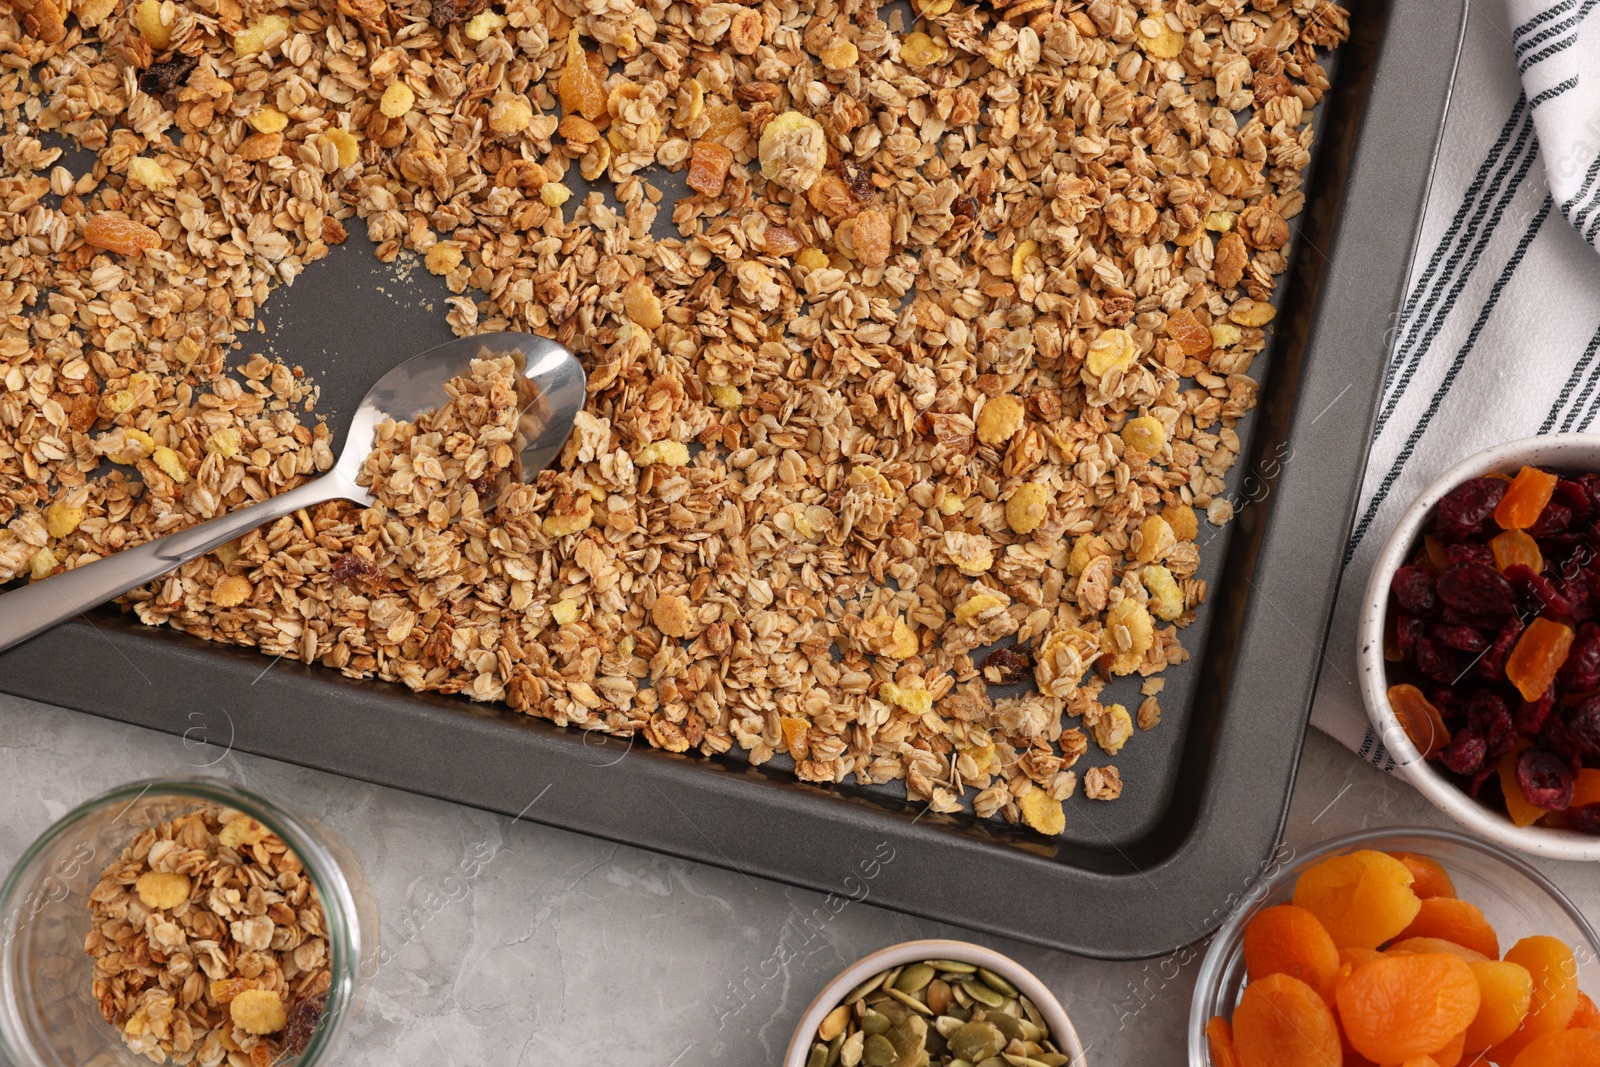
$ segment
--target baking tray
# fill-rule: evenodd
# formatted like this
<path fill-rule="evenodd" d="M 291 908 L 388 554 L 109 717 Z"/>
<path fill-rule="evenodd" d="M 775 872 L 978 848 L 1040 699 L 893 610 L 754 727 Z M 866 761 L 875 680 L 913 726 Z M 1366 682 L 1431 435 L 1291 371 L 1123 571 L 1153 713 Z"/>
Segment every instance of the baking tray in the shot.
<path fill-rule="evenodd" d="M 0 689 L 149 727 L 706 862 L 1085 955 L 1122 959 L 1157 955 L 1209 933 L 1264 868 L 1278 841 L 1301 745 L 1386 357 L 1391 316 L 1406 278 L 1459 52 L 1465 2 L 1442 11 L 1438 0 L 1368 0 L 1351 4 L 1352 39 L 1337 53 L 1333 88 L 1319 110 L 1316 154 L 1271 347 L 1252 370 L 1263 382 L 1260 408 L 1239 425 L 1245 456 L 1228 480 L 1239 515 L 1203 549 L 1212 597 L 1183 639 L 1194 659 L 1167 672 L 1163 725 L 1134 739 L 1116 760 L 1128 787 L 1116 804 L 1071 800 L 1067 835 L 1056 840 L 969 816 L 928 814 L 900 785 L 868 789 L 801 784 L 781 759 L 756 769 L 739 759 L 673 756 L 630 741 L 568 730 L 497 707 L 426 694 L 137 625 L 111 608 L 99 610 L 0 655 Z M 267 303 L 265 339 L 245 341 L 307 368 L 322 386 L 320 409 L 339 430 L 369 383 L 395 362 L 447 338 L 443 286 L 420 269 L 401 274 L 376 262 L 356 229 L 350 242 Z M 1135 679 L 1118 681 L 1105 698 L 1138 704 Z"/>

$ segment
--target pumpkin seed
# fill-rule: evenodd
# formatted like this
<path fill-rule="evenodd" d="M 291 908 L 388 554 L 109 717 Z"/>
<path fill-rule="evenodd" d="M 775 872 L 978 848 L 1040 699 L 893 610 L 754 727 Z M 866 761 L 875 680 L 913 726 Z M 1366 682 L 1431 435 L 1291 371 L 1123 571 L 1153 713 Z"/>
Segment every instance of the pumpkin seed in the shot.
<path fill-rule="evenodd" d="M 869 1035 L 880 1035 L 886 1033 L 892 1024 L 889 1019 L 881 1013 L 870 1008 L 864 1015 L 861 1022 L 861 1029 Z"/>
<path fill-rule="evenodd" d="M 841 1058 L 842 1048 L 846 1040 L 846 1034 L 841 1031 L 829 1044 L 829 1055 L 825 1067 L 838 1067 Z"/>
<path fill-rule="evenodd" d="M 952 999 L 950 985 L 942 979 L 936 977 L 929 984 L 924 992 L 924 998 L 929 1007 L 937 1014 L 942 1015 L 950 1005 Z"/>
<path fill-rule="evenodd" d="M 966 1009 L 970 1010 L 973 1003 L 973 999 L 964 987 L 964 984 L 957 983 L 952 986 L 952 995 L 958 1005 Z"/>
<path fill-rule="evenodd" d="M 976 1067 L 1009 1067 L 1000 1056 L 996 1055 L 979 1063 Z"/>
<path fill-rule="evenodd" d="M 897 988 L 891 988 L 886 991 L 891 997 L 922 1015 L 933 1016 L 935 1012 L 921 1001 Z"/>
<path fill-rule="evenodd" d="M 1030 1020 L 1024 1018 L 1018 1022 L 1022 1029 L 1024 1038 L 1029 1041 L 1036 1042 L 1040 1041 L 1044 1035 L 1043 1029 L 1036 1025 Z"/>
<path fill-rule="evenodd" d="M 844 1003 L 849 1004 L 864 998 L 870 993 L 880 987 L 889 972 L 882 972 L 868 979 L 859 985 L 843 998 Z"/>
<path fill-rule="evenodd" d="M 1006 997 L 982 982 L 969 979 L 962 982 L 959 988 L 963 989 L 972 999 L 990 1008 L 1000 1008 L 1005 1002 Z"/>
<path fill-rule="evenodd" d="M 936 976 L 935 968 L 927 964 L 914 964 L 905 968 L 894 983 L 894 988 L 906 993 L 915 993 L 924 989 Z"/>
<path fill-rule="evenodd" d="M 863 1063 L 868 1067 L 889 1067 L 898 1060 L 898 1055 L 893 1045 L 888 1038 L 882 1034 L 874 1034 L 865 1040 L 863 1054 Z"/>
<path fill-rule="evenodd" d="M 974 974 L 977 970 L 977 966 L 960 961 L 944 960 L 930 960 L 926 962 L 938 971 L 943 973 L 966 974 Z"/>
<path fill-rule="evenodd" d="M 825 1067 L 828 1057 L 829 1048 L 826 1044 L 818 1043 L 813 1045 L 806 1062 L 806 1067 Z"/>
<path fill-rule="evenodd" d="M 841 1004 L 828 1013 L 824 1018 L 819 1026 L 817 1035 L 821 1040 L 830 1042 L 844 1032 L 850 1013 L 849 1008 L 845 1005 Z"/>
<path fill-rule="evenodd" d="M 1021 996 L 1018 1001 L 1026 1017 L 1043 1031 L 1048 1031 L 1048 1025 L 1035 1005 L 1026 996 Z"/>
<path fill-rule="evenodd" d="M 1019 1040 L 1023 1039 L 1024 1033 L 1020 1021 L 1004 1013 L 991 1013 L 986 1016 L 987 1021 L 997 1027 L 1006 1037 L 1008 1041 Z"/>
<path fill-rule="evenodd" d="M 977 974 L 987 985 L 1009 997 L 1019 997 L 1020 993 L 1010 982 L 994 972 L 982 967 L 977 967 Z"/>
<path fill-rule="evenodd" d="M 1052 1051 L 1043 1053 L 1035 1057 L 1039 1062 L 1047 1065 L 1047 1067 L 1066 1067 L 1071 1061 L 1067 1055 L 1057 1052 Z"/>
<path fill-rule="evenodd" d="M 1025 1056 L 1009 1054 L 1003 1054 L 1002 1057 L 1005 1062 L 1013 1067 L 1047 1067 L 1041 1061 Z"/>
<path fill-rule="evenodd" d="M 995 1056 L 1007 1043 L 1002 1032 L 990 1022 L 970 1022 L 955 1030 L 948 1038 L 950 1049 L 960 1057 L 972 1061 L 981 1061 Z"/>
<path fill-rule="evenodd" d="M 840 1046 L 840 1067 L 858 1067 L 862 1061 L 864 1041 L 867 1035 L 863 1031 L 857 1030 L 849 1035 Z"/>

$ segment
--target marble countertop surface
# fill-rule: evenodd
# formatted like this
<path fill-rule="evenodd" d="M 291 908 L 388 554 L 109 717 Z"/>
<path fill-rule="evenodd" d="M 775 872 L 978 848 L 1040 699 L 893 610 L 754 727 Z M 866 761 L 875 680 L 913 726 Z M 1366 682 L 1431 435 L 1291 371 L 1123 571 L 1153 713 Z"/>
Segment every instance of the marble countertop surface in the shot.
<path fill-rule="evenodd" d="M 339 1061 L 355 1067 L 579 1064 L 633 1064 L 639 1067 L 754 1067 L 777 1064 L 799 1017 L 819 988 L 843 967 L 876 948 L 914 938 L 951 937 L 980 942 L 1017 958 L 1057 993 L 1080 1032 L 1092 1065 L 1181 1065 L 1189 1001 L 1201 954 L 1199 947 L 1152 961 L 1115 964 L 1079 958 L 858 903 L 807 927 L 822 894 L 249 755 L 184 744 L 183 739 L 0 694 L 0 870 L 9 869 L 30 841 L 74 805 L 126 780 L 206 772 L 291 801 L 321 818 L 358 852 L 380 901 L 383 946 L 390 951 Z M 1308 735 L 1285 837 L 1296 849 L 1357 828 L 1447 821 L 1409 787 L 1371 768 L 1314 730 Z M 1590 865 L 1537 862 L 1588 914 L 1600 914 L 1600 883 Z M 463 887 L 455 872 L 473 859 L 479 873 Z"/>

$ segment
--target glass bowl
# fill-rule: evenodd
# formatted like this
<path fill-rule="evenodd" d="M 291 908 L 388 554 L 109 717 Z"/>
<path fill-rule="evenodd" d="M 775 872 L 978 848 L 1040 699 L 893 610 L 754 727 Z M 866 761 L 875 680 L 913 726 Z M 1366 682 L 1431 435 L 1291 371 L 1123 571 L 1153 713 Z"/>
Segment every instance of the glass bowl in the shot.
<path fill-rule="evenodd" d="M 324 1014 L 304 1052 L 284 1062 L 306 1066 L 333 1061 L 333 1052 L 359 1008 L 377 965 L 379 920 L 377 903 L 354 852 L 312 817 L 218 779 L 150 779 L 131 783 L 82 804 L 54 824 L 24 852 L 0 888 L 0 1059 L 36 1067 L 148 1067 L 150 1061 L 127 1048 L 114 1028 L 103 1019 L 91 991 L 93 965 L 83 946 L 90 927 L 88 898 L 106 868 L 145 829 L 197 808 L 220 805 L 255 819 L 281 839 L 298 858 L 324 906 L 332 979 Z"/>
<path fill-rule="evenodd" d="M 1263 908 L 1290 902 L 1299 873 L 1330 856 L 1364 849 L 1410 852 L 1436 859 L 1453 879 L 1459 898 L 1477 906 L 1496 930 L 1505 949 L 1524 937 L 1541 934 L 1559 938 L 1571 947 L 1577 960 L 1580 985 L 1587 990 L 1600 989 L 1600 939 L 1578 908 L 1540 872 L 1514 854 L 1495 845 L 1452 830 L 1423 827 L 1394 827 L 1359 832 L 1339 837 L 1298 854 L 1272 876 L 1255 885 L 1213 938 L 1197 977 L 1188 1030 L 1188 1059 L 1191 1067 L 1211 1067 L 1204 1027 L 1212 1016 L 1230 1018 L 1247 981 L 1243 950 L 1244 927 Z"/>

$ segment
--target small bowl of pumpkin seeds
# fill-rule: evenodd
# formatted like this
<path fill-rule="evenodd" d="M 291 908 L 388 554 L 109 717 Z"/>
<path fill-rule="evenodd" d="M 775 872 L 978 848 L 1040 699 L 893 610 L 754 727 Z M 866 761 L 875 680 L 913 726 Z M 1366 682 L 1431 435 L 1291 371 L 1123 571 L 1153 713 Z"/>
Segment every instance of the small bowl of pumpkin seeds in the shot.
<path fill-rule="evenodd" d="M 975 944 L 946 940 L 920 940 L 894 945 L 867 956 L 842 972 L 812 1002 L 796 1029 L 782 1065 L 790 1067 L 1085 1067 L 1084 1051 L 1077 1035 L 1061 1004 L 1036 976 L 1008 957 Z"/>

